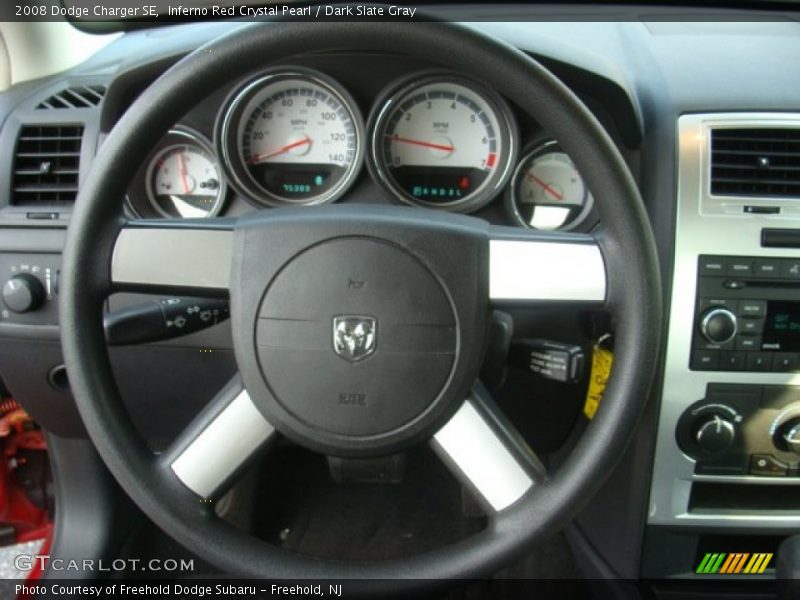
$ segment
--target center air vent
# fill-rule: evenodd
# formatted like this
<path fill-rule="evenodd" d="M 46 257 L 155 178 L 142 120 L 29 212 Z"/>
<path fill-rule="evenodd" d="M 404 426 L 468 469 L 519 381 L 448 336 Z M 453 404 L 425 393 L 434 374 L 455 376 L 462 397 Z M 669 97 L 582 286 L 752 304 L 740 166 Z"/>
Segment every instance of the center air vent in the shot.
<path fill-rule="evenodd" d="M 75 125 L 26 125 L 21 128 L 16 147 L 13 170 L 11 204 L 20 206 L 57 205 L 73 203 L 78 191 L 79 165 L 83 126 Z"/>
<path fill-rule="evenodd" d="M 54 94 L 37 105 L 37 109 L 89 108 L 97 106 L 103 100 L 106 90 L 105 86 L 99 85 L 84 85 L 66 88 Z"/>
<path fill-rule="evenodd" d="M 711 130 L 711 193 L 719 196 L 800 197 L 800 129 L 726 129 Z"/>

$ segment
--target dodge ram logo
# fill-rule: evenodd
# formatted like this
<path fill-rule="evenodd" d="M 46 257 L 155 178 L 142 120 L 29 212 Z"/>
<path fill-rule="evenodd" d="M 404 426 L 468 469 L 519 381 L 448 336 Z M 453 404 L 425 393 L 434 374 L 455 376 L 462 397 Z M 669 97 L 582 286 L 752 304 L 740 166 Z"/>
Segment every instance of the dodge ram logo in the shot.
<path fill-rule="evenodd" d="M 369 356 L 374 352 L 376 345 L 376 326 L 377 322 L 374 317 L 362 316 L 338 316 L 333 318 L 333 346 L 337 355 L 350 362 L 357 362 Z"/>

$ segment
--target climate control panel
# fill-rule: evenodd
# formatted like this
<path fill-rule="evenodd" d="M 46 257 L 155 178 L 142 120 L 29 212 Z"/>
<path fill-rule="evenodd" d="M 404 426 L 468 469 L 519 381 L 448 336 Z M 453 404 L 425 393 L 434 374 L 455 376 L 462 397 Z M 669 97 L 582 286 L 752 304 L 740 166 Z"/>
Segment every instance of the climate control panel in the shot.
<path fill-rule="evenodd" d="M 800 386 L 756 385 L 711 383 L 707 387 L 705 398 L 695 402 L 684 411 L 677 424 L 676 441 L 683 452 L 695 460 L 695 473 L 705 475 L 784 477 L 800 476 Z"/>

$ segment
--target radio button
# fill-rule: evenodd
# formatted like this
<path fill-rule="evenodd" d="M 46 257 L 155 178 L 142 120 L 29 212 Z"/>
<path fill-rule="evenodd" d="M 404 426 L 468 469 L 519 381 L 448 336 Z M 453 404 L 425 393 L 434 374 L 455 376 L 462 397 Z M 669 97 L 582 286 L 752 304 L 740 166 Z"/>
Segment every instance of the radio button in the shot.
<path fill-rule="evenodd" d="M 692 357 L 691 366 L 691 370 L 717 370 L 719 365 L 719 352 L 712 350 L 695 350 Z"/>
<path fill-rule="evenodd" d="M 735 346 L 737 350 L 746 351 L 757 351 L 761 350 L 761 338 L 752 336 L 740 336 L 742 337 L 737 337 L 736 341 Z"/>
<path fill-rule="evenodd" d="M 748 352 L 746 358 L 746 371 L 770 371 L 772 361 L 771 358 L 771 354 L 762 352 Z"/>
<path fill-rule="evenodd" d="M 752 273 L 752 267 L 753 261 L 749 258 L 730 258 L 725 261 L 726 267 L 726 274 L 730 276 L 750 276 Z"/>
<path fill-rule="evenodd" d="M 727 289 L 736 290 L 743 289 L 746 285 L 745 281 L 737 279 L 728 279 L 723 282 L 723 287 Z"/>
<path fill-rule="evenodd" d="M 754 264 L 754 275 L 758 278 L 779 278 L 781 275 L 781 263 L 780 259 L 757 259 Z"/>
<path fill-rule="evenodd" d="M 772 370 L 778 372 L 786 372 L 798 370 L 798 356 L 794 353 L 775 353 L 773 356 Z"/>
<path fill-rule="evenodd" d="M 720 370 L 733 371 L 743 371 L 745 368 L 745 361 L 746 353 L 739 351 L 724 351 L 721 355 L 719 366 Z"/>
<path fill-rule="evenodd" d="M 765 316 L 766 312 L 766 301 L 760 300 L 742 300 L 739 304 L 739 316 L 745 318 L 760 318 Z"/>
<path fill-rule="evenodd" d="M 742 335 L 760 335 L 763 331 L 764 318 L 758 319 L 743 319 L 739 324 L 739 333 Z"/>
<path fill-rule="evenodd" d="M 700 275 L 723 275 L 725 270 L 724 263 L 722 257 L 716 256 L 706 256 L 699 256 L 699 269 Z"/>
<path fill-rule="evenodd" d="M 785 259 L 782 261 L 781 272 L 781 277 L 789 279 L 800 280 L 800 259 Z"/>
<path fill-rule="evenodd" d="M 726 308 L 735 313 L 738 311 L 738 300 L 735 300 L 727 298 L 706 298 L 698 300 L 699 308 L 698 312 L 702 313 L 708 309 L 713 308 Z"/>
<path fill-rule="evenodd" d="M 753 475 L 766 476 L 785 476 L 788 472 L 788 465 L 778 460 L 773 456 L 769 454 L 751 454 L 749 473 Z"/>

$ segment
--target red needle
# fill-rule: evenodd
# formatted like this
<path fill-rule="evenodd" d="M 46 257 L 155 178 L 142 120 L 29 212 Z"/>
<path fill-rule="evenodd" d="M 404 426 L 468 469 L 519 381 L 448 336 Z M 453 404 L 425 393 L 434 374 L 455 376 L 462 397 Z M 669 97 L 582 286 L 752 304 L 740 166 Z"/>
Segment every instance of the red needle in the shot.
<path fill-rule="evenodd" d="M 531 173 L 526 173 L 526 177 L 538 185 L 557 200 L 561 201 L 563 198 L 562 194 L 559 193 L 550 186 L 535 175 Z"/>
<path fill-rule="evenodd" d="M 189 194 L 190 189 L 189 188 L 186 171 L 185 160 L 182 152 L 178 151 L 179 165 L 179 169 L 184 190 L 184 194 Z"/>
<path fill-rule="evenodd" d="M 394 141 L 411 144 L 434 149 L 451 152 L 454 151 L 454 147 L 451 145 L 447 145 L 437 144 L 401 137 L 397 135 L 388 135 L 385 137 L 388 137 Z"/>
<path fill-rule="evenodd" d="M 311 141 L 307 136 L 304 139 L 285 145 L 278 149 L 271 152 L 260 154 L 251 159 L 251 163 L 255 163 L 263 161 L 275 156 L 285 153 L 293 149 L 310 143 Z"/>

